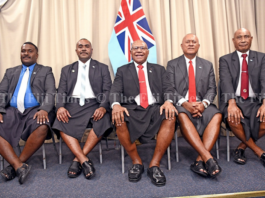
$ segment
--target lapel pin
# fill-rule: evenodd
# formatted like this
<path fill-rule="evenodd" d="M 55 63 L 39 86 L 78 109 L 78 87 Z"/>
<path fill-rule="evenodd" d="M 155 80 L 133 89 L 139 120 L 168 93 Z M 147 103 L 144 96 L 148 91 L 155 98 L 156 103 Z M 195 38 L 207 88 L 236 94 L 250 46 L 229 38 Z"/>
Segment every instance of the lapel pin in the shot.
<path fill-rule="evenodd" d="M 251 58 L 250 61 L 253 61 Z"/>
<path fill-rule="evenodd" d="M 152 70 L 149 70 L 150 73 L 152 73 Z"/>
<path fill-rule="evenodd" d="M 72 70 L 72 72 L 75 72 L 75 70 Z"/>
<path fill-rule="evenodd" d="M 36 74 L 36 72 L 33 72 L 33 74 Z"/>
<path fill-rule="evenodd" d="M 200 69 L 203 67 L 199 66 Z"/>
<path fill-rule="evenodd" d="M 94 68 L 95 68 L 95 66 L 91 66 Z"/>

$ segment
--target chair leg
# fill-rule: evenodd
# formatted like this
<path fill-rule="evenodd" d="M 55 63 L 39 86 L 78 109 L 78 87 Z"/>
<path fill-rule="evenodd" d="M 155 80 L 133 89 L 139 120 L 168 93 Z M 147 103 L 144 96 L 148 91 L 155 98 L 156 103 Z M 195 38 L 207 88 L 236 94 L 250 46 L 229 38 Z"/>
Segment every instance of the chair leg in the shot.
<path fill-rule="evenodd" d="M 170 146 L 168 146 L 167 150 L 168 164 L 168 170 L 171 170 L 171 166 L 170 153 Z"/>
<path fill-rule="evenodd" d="M 102 144 L 100 140 L 99 145 L 99 152 L 100 164 L 102 164 Z"/>
<path fill-rule="evenodd" d="M 179 162 L 179 158 L 178 145 L 178 139 L 177 132 L 175 132 L 175 139 L 176 153 L 176 162 Z"/>
<path fill-rule="evenodd" d="M 46 168 L 46 160 L 45 147 L 43 143 L 42 147 L 43 157 L 43 166 L 45 170 Z"/>
<path fill-rule="evenodd" d="M 0 154 L 0 170 L 3 170 L 4 168 L 4 160 L 2 156 Z"/>
<path fill-rule="evenodd" d="M 59 143 L 59 164 L 62 164 L 62 138 L 60 138 Z"/>
<path fill-rule="evenodd" d="M 230 148 L 229 135 L 229 131 L 230 130 L 226 129 L 226 133 L 227 145 L 227 160 L 229 163 L 230 159 Z"/>
<path fill-rule="evenodd" d="M 124 148 L 121 144 L 121 155 L 122 169 L 122 170 L 123 175 L 125 171 L 124 168 Z"/>
<path fill-rule="evenodd" d="M 217 159 L 219 159 L 219 148 L 218 139 L 216 142 L 216 151 Z"/>

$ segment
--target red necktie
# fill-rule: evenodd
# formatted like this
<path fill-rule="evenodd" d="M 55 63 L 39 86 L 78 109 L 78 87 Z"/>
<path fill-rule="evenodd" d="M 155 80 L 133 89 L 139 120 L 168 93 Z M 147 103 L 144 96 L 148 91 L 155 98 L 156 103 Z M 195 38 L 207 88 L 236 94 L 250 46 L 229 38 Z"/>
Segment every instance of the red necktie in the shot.
<path fill-rule="evenodd" d="M 248 67 L 246 59 L 247 55 L 247 54 L 242 54 L 243 60 L 242 64 L 241 81 L 241 96 L 243 99 L 247 99 L 249 95 L 249 84 Z"/>
<path fill-rule="evenodd" d="M 148 102 L 147 88 L 146 84 L 145 77 L 143 69 L 143 66 L 141 65 L 136 66 L 139 68 L 138 75 L 140 90 L 140 105 L 144 108 L 146 109 L 148 106 L 149 105 Z"/>
<path fill-rule="evenodd" d="M 194 70 L 191 59 L 189 62 L 190 63 L 189 68 L 189 102 L 196 102 L 196 88 L 195 77 Z"/>

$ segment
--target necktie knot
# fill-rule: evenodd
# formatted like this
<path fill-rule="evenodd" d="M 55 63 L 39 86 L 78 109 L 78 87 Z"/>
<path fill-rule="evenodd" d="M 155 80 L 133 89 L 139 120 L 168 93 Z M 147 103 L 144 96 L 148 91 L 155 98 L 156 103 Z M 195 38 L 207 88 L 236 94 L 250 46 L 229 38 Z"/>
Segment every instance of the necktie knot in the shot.
<path fill-rule="evenodd" d="M 192 61 L 190 59 L 189 63 L 192 64 Z"/>
<path fill-rule="evenodd" d="M 245 59 L 247 56 L 247 54 L 242 54 L 243 59 Z"/>
<path fill-rule="evenodd" d="M 143 66 L 141 65 L 136 66 L 140 69 L 143 69 Z"/>

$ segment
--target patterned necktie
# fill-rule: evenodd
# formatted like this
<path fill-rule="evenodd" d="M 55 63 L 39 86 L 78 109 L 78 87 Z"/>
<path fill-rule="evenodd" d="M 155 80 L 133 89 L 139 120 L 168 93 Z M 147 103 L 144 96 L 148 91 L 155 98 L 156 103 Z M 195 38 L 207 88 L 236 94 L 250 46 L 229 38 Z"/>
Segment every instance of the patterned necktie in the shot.
<path fill-rule="evenodd" d="M 241 96 L 243 99 L 247 99 L 249 95 L 249 82 L 248 67 L 246 59 L 247 55 L 248 54 L 242 54 L 243 60 L 242 64 L 241 81 Z"/>
<path fill-rule="evenodd" d="M 23 76 L 19 90 L 17 98 L 17 107 L 20 112 L 23 113 L 25 109 L 24 102 L 25 95 L 28 83 L 29 75 L 29 69 L 28 66 Z"/>
<path fill-rule="evenodd" d="M 141 65 L 136 66 L 139 68 L 138 75 L 140 90 L 140 105 L 144 108 L 146 109 L 147 108 L 149 104 L 148 105 L 148 100 L 147 89 L 145 77 L 143 69 L 143 66 Z"/>
<path fill-rule="evenodd" d="M 189 68 L 189 102 L 196 102 L 196 86 L 195 77 L 194 70 L 191 59 L 189 62 L 190 63 Z"/>
<path fill-rule="evenodd" d="M 84 65 L 80 68 L 82 68 L 81 71 L 81 80 L 80 95 L 80 99 L 79 103 L 81 107 L 82 106 L 85 104 L 86 88 L 86 74 L 87 76 L 86 72 L 85 67 L 86 69 L 86 65 Z"/>

